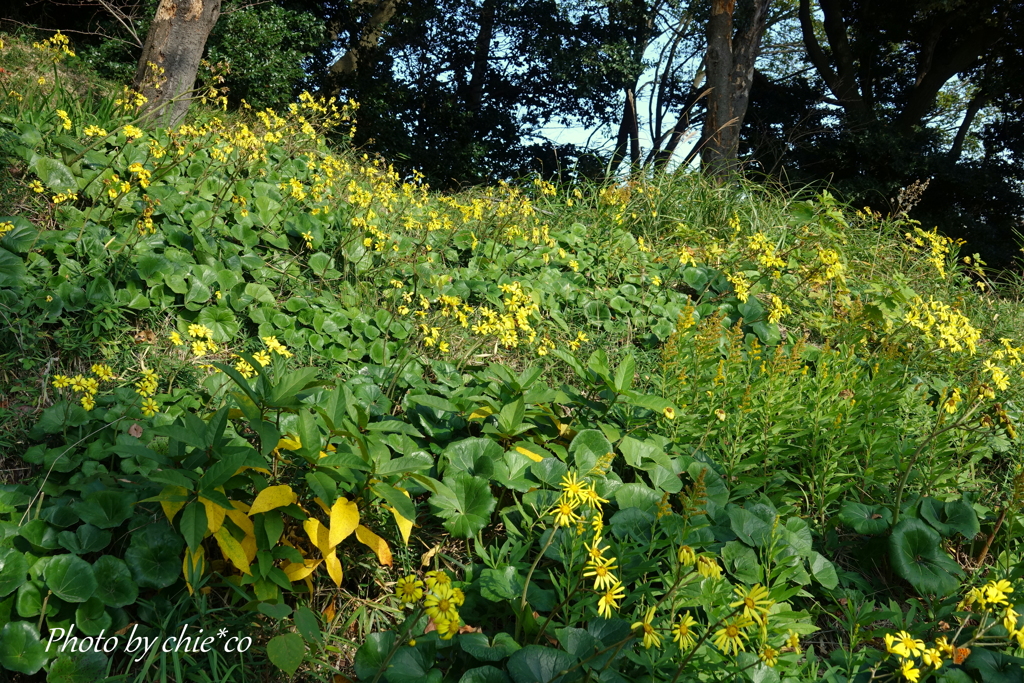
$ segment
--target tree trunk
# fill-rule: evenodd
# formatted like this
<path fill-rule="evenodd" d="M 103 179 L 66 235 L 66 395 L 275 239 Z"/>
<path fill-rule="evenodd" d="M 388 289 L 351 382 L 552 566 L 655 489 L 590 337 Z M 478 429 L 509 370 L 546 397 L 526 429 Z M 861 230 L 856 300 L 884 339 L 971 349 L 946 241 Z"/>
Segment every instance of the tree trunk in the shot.
<path fill-rule="evenodd" d="M 161 118 L 168 126 L 174 126 L 181 122 L 188 110 L 196 77 L 207 39 L 220 14 L 221 0 L 161 0 L 150 28 L 134 80 L 133 87 L 148 98 L 144 113 L 151 119 Z"/>
<path fill-rule="evenodd" d="M 362 29 L 358 38 L 349 48 L 343 56 L 330 66 L 330 71 L 335 74 L 348 75 L 356 71 L 362 58 L 377 47 L 386 25 L 392 18 L 396 12 L 401 0 L 380 0 L 366 24 Z M 355 4 L 359 6 L 372 4 L 372 0 L 358 0 Z"/>
<path fill-rule="evenodd" d="M 721 177 L 736 170 L 739 145 L 739 135 L 749 102 L 749 94 L 753 82 L 754 66 L 759 52 L 771 0 L 752 0 L 753 4 L 749 26 L 733 37 L 733 16 L 736 0 L 712 0 L 711 16 L 707 28 L 707 46 L 706 66 L 708 91 L 706 116 L 703 128 L 701 154 L 704 167 L 712 175 Z"/>

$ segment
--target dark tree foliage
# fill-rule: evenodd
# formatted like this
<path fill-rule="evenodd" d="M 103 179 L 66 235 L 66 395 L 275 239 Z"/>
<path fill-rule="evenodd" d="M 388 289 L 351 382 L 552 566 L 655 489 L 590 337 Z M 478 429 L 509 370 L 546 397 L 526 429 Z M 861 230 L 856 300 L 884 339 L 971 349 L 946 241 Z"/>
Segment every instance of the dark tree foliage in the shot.
<path fill-rule="evenodd" d="M 944 234 L 967 239 L 966 253 L 979 252 L 992 266 L 1007 267 L 1015 252 L 1014 235 L 1024 213 L 1021 177 L 1024 164 L 1020 119 L 1024 7 L 1019 1 L 975 2 L 971 0 L 915 0 L 897 3 L 886 0 L 801 0 L 801 17 L 808 69 L 787 79 L 761 72 L 755 80 L 742 148 L 754 172 L 782 176 L 795 186 L 826 179 L 849 201 L 887 211 L 900 189 L 917 180 L 932 179 L 922 201 L 910 214 L 927 228 L 938 227 Z"/>

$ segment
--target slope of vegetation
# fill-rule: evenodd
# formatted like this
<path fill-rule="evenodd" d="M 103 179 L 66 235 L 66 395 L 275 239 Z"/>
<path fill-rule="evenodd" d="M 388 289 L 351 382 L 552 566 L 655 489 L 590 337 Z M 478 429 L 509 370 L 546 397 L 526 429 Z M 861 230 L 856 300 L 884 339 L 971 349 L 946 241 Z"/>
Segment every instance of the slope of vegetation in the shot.
<path fill-rule="evenodd" d="M 826 192 L 794 198 L 749 185 L 716 186 L 694 174 L 656 175 L 602 187 L 556 187 L 539 180 L 443 195 L 375 160 L 324 142 L 346 138 L 349 111 L 305 95 L 285 112 L 198 108 L 190 122 L 171 131 L 141 125 L 136 94 L 91 79 L 59 37 L 34 45 L 4 36 L 0 124 L 5 179 L 0 216 L 0 384 L 4 481 L 0 493 L 0 668 L 49 680 L 361 680 L 371 682 L 549 683 L 710 680 L 1019 680 L 1024 630 L 1014 607 L 1021 594 L 1019 393 L 1021 308 L 1013 291 L 994 292 L 976 258 L 957 254 L 957 244 L 904 218 L 842 207 Z M 184 628 L 216 635 L 209 650 L 165 645 Z M 78 637 L 117 636 L 110 652 L 67 648 L 72 624 Z M 132 636 L 166 639 L 153 650 L 125 652 Z"/>

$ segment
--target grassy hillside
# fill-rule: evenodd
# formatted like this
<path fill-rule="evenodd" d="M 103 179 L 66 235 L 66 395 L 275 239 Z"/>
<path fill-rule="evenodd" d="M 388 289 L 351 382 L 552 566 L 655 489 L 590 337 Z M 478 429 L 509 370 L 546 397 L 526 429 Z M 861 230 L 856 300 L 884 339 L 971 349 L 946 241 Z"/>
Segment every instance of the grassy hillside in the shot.
<path fill-rule="evenodd" d="M 214 91 L 174 130 L 143 126 L 138 95 L 91 77 L 59 38 L 35 44 L 3 35 L 0 105 L 0 396 L 0 530 L 0 668 L 56 681 L 73 675 L 120 680 L 326 680 L 574 683 L 578 680 L 990 680 L 1020 668 L 1021 500 L 1019 296 L 1013 284 L 990 282 L 980 263 L 950 240 L 904 218 L 844 206 L 823 189 L 795 198 L 752 183 L 717 185 L 692 172 L 634 178 L 601 187 L 555 186 L 539 179 L 443 195 L 344 145 L 356 110 L 303 95 L 288 111 L 217 111 Z M 123 646 L 132 633 L 171 638 L 184 626 L 251 638 L 249 650 L 171 651 L 128 657 Z M 73 623 L 83 636 L 121 634 L 110 653 L 56 652 Z"/>

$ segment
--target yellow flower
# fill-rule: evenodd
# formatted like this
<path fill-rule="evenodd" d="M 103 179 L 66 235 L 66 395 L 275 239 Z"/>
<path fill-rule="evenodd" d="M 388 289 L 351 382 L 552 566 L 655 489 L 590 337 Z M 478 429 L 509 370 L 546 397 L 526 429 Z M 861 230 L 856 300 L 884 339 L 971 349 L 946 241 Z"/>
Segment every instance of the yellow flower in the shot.
<path fill-rule="evenodd" d="M 942 654 L 937 648 L 930 648 L 925 650 L 922 656 L 922 661 L 926 666 L 930 666 L 937 670 L 942 667 L 943 663 Z"/>
<path fill-rule="evenodd" d="M 432 590 L 439 586 L 446 586 L 450 587 L 451 583 L 451 578 L 443 571 L 438 570 L 425 573 L 425 580 L 426 586 Z"/>
<path fill-rule="evenodd" d="M 996 581 L 990 581 L 981 588 L 984 593 L 985 601 L 992 604 L 997 605 L 1008 604 L 1007 594 L 1014 592 L 1012 586 L 1008 580 L 1004 579 Z"/>
<path fill-rule="evenodd" d="M 45 188 L 39 180 L 34 180 L 29 183 L 29 187 L 36 193 L 43 193 Z"/>
<path fill-rule="evenodd" d="M 461 588 L 452 588 L 452 599 L 454 603 L 457 607 L 461 607 L 465 601 L 465 594 Z"/>
<path fill-rule="evenodd" d="M 688 610 L 672 630 L 674 642 L 678 643 L 680 649 L 687 649 L 692 648 L 696 641 L 696 635 L 693 627 L 697 624 Z"/>
<path fill-rule="evenodd" d="M 84 131 L 84 134 L 89 137 L 99 136 L 102 137 L 106 137 L 108 134 L 106 130 L 94 125 L 87 126 Z"/>
<path fill-rule="evenodd" d="M 944 655 L 948 657 L 952 657 L 955 649 L 945 636 L 943 636 L 935 640 L 936 648 Z"/>
<path fill-rule="evenodd" d="M 181 337 L 177 331 L 172 331 L 169 336 L 169 340 L 176 346 L 183 345 L 183 341 Z"/>
<path fill-rule="evenodd" d="M 705 578 L 713 578 L 717 579 L 721 578 L 722 570 L 715 559 L 704 556 L 699 556 L 696 564 L 698 573 Z"/>
<path fill-rule="evenodd" d="M 906 680 L 915 683 L 920 679 L 920 670 L 915 667 L 915 661 L 908 659 L 901 661 L 900 673 Z"/>
<path fill-rule="evenodd" d="M 271 361 L 271 355 L 266 351 L 262 350 L 252 355 L 254 359 L 263 367 L 267 366 Z"/>
<path fill-rule="evenodd" d="M 424 600 L 424 605 L 426 613 L 436 621 L 439 619 L 450 621 L 459 619 L 458 612 L 455 604 L 454 604 L 452 588 L 448 585 L 434 585 Z"/>
<path fill-rule="evenodd" d="M 72 127 L 72 122 L 65 110 L 59 109 L 56 112 L 58 117 L 61 121 L 61 127 L 66 131 L 70 131 Z"/>
<path fill-rule="evenodd" d="M 144 417 L 151 417 L 159 411 L 159 406 L 154 399 L 148 397 L 143 400 L 141 407 Z"/>
<path fill-rule="evenodd" d="M 734 588 L 734 593 L 741 599 L 729 605 L 732 607 L 743 607 L 742 616 L 753 620 L 763 625 L 769 610 L 774 603 L 769 597 L 768 590 L 760 584 L 756 584 L 747 591 L 740 587 Z"/>
<path fill-rule="evenodd" d="M 890 654 L 894 654 L 900 657 L 906 657 L 910 655 L 905 645 L 901 641 L 897 640 L 895 636 L 887 633 L 884 637 L 886 647 L 886 651 Z"/>
<path fill-rule="evenodd" d="M 590 560 L 599 560 L 603 558 L 603 552 L 609 548 L 602 548 L 600 544 L 604 541 L 600 535 L 595 535 L 595 536 L 591 544 L 587 546 L 587 549 Z"/>
<path fill-rule="evenodd" d="M 656 607 L 652 606 L 646 614 L 643 620 L 634 623 L 631 627 L 634 631 L 639 628 L 643 630 L 643 645 L 645 649 L 661 646 L 661 637 L 656 631 L 651 623 L 653 619 Z"/>
<path fill-rule="evenodd" d="M 92 373 L 104 381 L 108 381 L 114 378 L 112 369 L 107 364 L 94 364 L 91 368 Z"/>
<path fill-rule="evenodd" d="M 423 594 L 423 583 L 416 576 L 410 575 L 397 580 L 395 588 L 395 592 L 403 602 L 408 606 L 422 598 Z"/>
<path fill-rule="evenodd" d="M 677 556 L 679 563 L 686 567 L 692 566 L 696 561 L 696 555 L 694 550 L 688 545 L 680 546 Z"/>
<path fill-rule="evenodd" d="M 896 638 L 908 654 L 903 656 L 920 656 L 925 648 L 925 644 L 922 640 L 916 639 L 906 631 L 900 631 L 896 634 Z"/>
<path fill-rule="evenodd" d="M 789 630 L 785 641 L 785 645 L 793 650 L 797 655 L 801 654 L 801 649 L 799 636 L 794 630 Z"/>
<path fill-rule="evenodd" d="M 56 388 L 60 389 L 68 386 L 71 384 L 71 380 L 69 377 L 61 375 L 55 375 L 52 381 L 52 385 Z"/>
<path fill-rule="evenodd" d="M 37 84 L 41 86 L 45 85 L 46 81 L 45 77 L 41 76 L 37 78 Z"/>
<path fill-rule="evenodd" d="M 81 405 L 85 410 L 90 411 L 95 407 L 95 401 L 91 395 L 86 395 L 81 398 Z"/>
<path fill-rule="evenodd" d="M 668 419 L 672 421 L 675 417 L 675 412 L 673 407 L 666 407 L 663 411 L 664 416 Z"/>
<path fill-rule="evenodd" d="M 717 409 L 713 412 L 719 421 L 723 421 L 726 419 L 727 415 L 723 409 Z"/>
<path fill-rule="evenodd" d="M 617 610 L 619 606 L 618 602 L 624 598 L 625 591 L 620 582 L 616 581 L 613 585 L 608 588 L 601 596 L 598 602 L 598 615 L 610 620 L 613 609 Z"/>
<path fill-rule="evenodd" d="M 576 472 L 570 472 L 562 477 L 560 485 L 562 489 L 562 496 L 567 500 L 573 503 L 578 504 L 583 501 L 587 488 L 587 484 L 579 480 Z"/>
<path fill-rule="evenodd" d="M 778 662 L 779 651 L 765 644 L 758 653 L 759 658 L 769 667 L 774 667 Z"/>
<path fill-rule="evenodd" d="M 725 623 L 725 625 L 716 632 L 712 642 L 727 655 L 731 653 L 736 654 L 740 651 L 744 651 L 744 641 L 748 636 L 743 630 L 750 626 L 753 622 L 748 619 L 737 617 Z"/>
<path fill-rule="evenodd" d="M 619 582 L 612 572 L 618 567 L 614 563 L 616 558 L 612 557 L 606 559 L 602 558 L 589 560 L 582 575 L 585 577 L 594 577 L 594 589 L 599 591 L 611 587 Z"/>
<path fill-rule="evenodd" d="M 554 523 L 556 527 L 562 527 L 569 526 L 576 523 L 581 519 L 575 512 L 575 505 L 563 498 L 551 511 L 555 516 Z"/>

